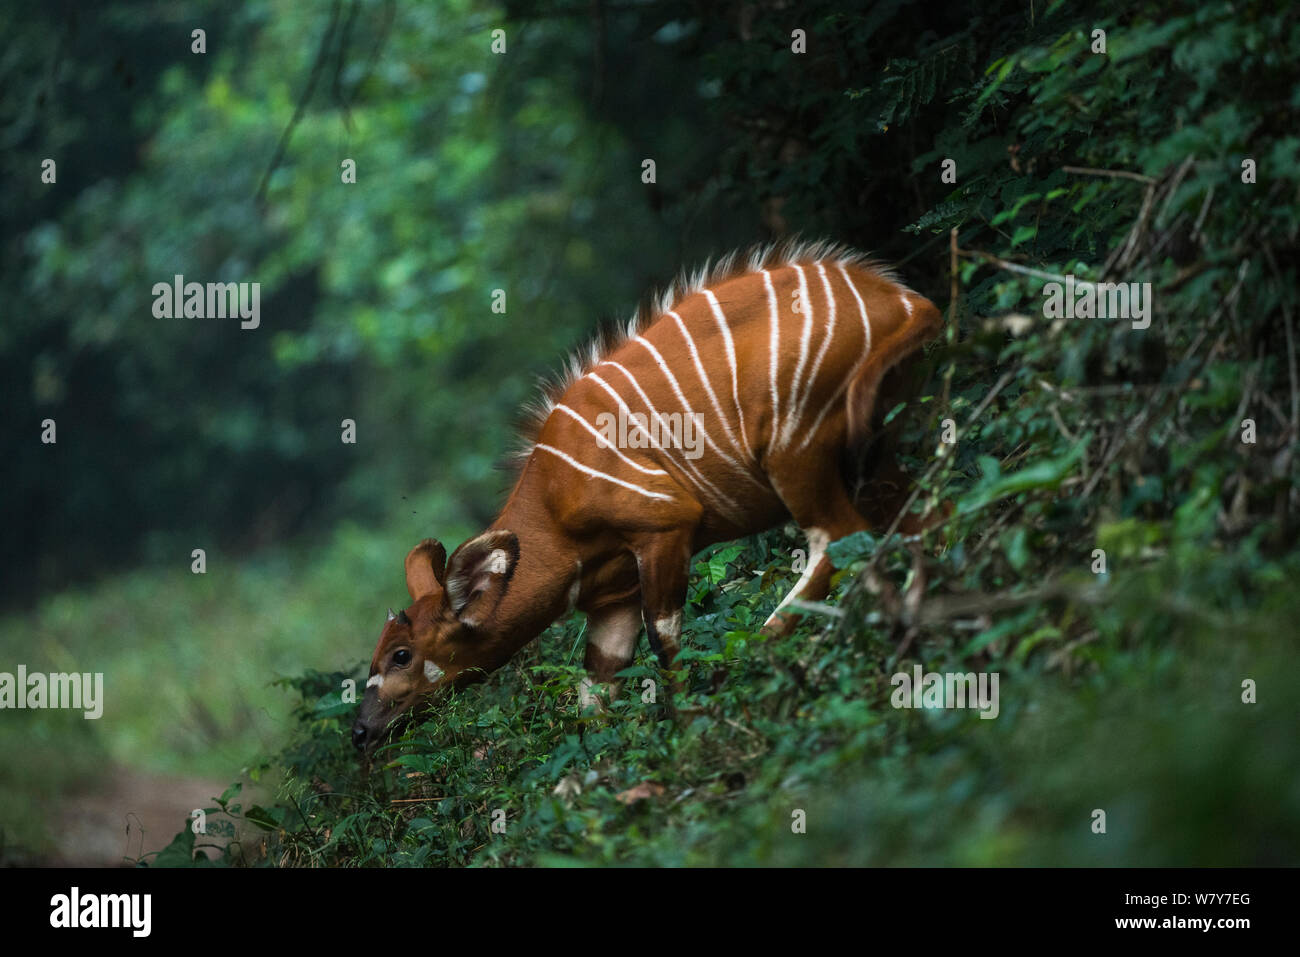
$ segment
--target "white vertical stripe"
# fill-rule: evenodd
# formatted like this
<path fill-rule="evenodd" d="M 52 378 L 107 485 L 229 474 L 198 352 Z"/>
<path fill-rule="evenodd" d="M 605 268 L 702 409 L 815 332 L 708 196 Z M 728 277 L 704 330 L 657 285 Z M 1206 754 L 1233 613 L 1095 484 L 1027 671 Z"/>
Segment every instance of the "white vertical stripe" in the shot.
<path fill-rule="evenodd" d="M 796 447 L 796 451 L 800 451 L 807 446 L 826 416 L 835 405 L 844 398 L 848 387 L 852 381 L 861 365 L 861 360 L 854 370 L 854 374 L 842 380 L 832 395 L 825 404 L 805 434 L 802 442 Z"/>
<path fill-rule="evenodd" d="M 852 370 L 819 413 L 797 450 L 800 450 L 807 446 L 828 413 L 847 391 L 848 387 L 857 376 L 870 354 L 871 344 L 871 332 L 869 319 L 864 302 L 841 262 L 836 264 L 848 287 L 857 303 L 864 332 L 864 343 L 862 353 Z"/>
<path fill-rule="evenodd" d="M 668 501 L 672 501 L 672 496 L 651 491 L 633 483 L 628 482 L 603 472 L 591 468 L 580 463 L 564 452 L 551 446 L 541 443 L 536 443 L 535 449 L 546 451 L 558 457 L 576 469 L 589 475 L 612 483 L 628 489 L 649 498 Z"/>
<path fill-rule="evenodd" d="M 791 408 L 783 433 L 775 447 L 779 448 L 786 443 L 796 424 L 794 404 L 799 391 L 799 381 L 806 362 L 812 326 L 812 306 L 808 291 L 806 276 L 801 266 L 794 263 L 793 267 L 799 276 L 799 302 L 804 313 L 805 319 L 800 342 L 800 357 L 795 369 L 790 388 Z"/>
<path fill-rule="evenodd" d="M 690 404 L 680 387 L 679 383 L 662 355 L 653 344 L 642 336 L 638 336 L 633 340 L 648 351 L 665 377 L 677 400 L 682 404 L 683 410 L 689 414 Z M 723 451 L 713 440 L 705 427 L 701 423 L 700 430 L 705 441 L 720 458 L 761 488 L 765 488 L 746 467 Z"/>
<path fill-rule="evenodd" d="M 729 424 L 702 364 L 695 344 L 680 316 L 674 311 L 670 310 L 665 315 L 672 316 L 689 349 L 695 368 L 721 422 L 731 444 L 734 449 L 745 458 L 752 458 L 752 454 L 746 450 L 742 450 Z"/>
<path fill-rule="evenodd" d="M 631 410 L 623 399 L 607 382 L 593 371 L 589 373 L 584 377 L 592 380 L 605 390 L 616 402 L 621 412 L 628 422 L 636 427 L 639 432 L 644 435 L 649 447 L 654 448 L 659 447 L 650 434 L 632 415 Z"/>
<path fill-rule="evenodd" d="M 748 458 L 752 460 L 752 449 L 749 444 L 744 423 L 743 409 L 739 400 L 738 389 L 737 361 L 733 341 L 726 318 L 714 293 L 706 288 L 703 292 L 709 303 L 716 322 L 723 336 L 725 352 L 730 369 L 733 388 L 733 398 L 736 408 L 741 437 Z"/>
<path fill-rule="evenodd" d="M 779 344 L 779 309 L 775 291 L 769 270 L 764 269 L 762 273 L 767 294 L 770 314 L 770 339 L 769 343 L 770 359 L 770 386 L 772 405 L 772 427 L 769 445 L 773 445 L 779 432 L 780 406 L 777 379 Z"/>
<path fill-rule="evenodd" d="M 686 460 L 684 454 L 678 464 L 686 475 L 699 487 L 711 491 L 715 499 L 733 511 L 733 517 L 742 513 L 738 506 L 703 476 L 693 464 Z M 609 365 L 617 369 L 627 378 L 642 401 L 651 417 L 657 417 L 658 413 L 649 398 L 629 371 L 619 363 L 606 359 L 601 365 Z M 593 372 L 589 376 L 604 386 L 621 403 L 621 407 L 626 410 L 627 406 L 623 401 L 605 381 Z M 639 430 L 644 433 L 650 438 L 643 428 Z M 631 415 L 630 410 L 626 414 Z"/>
<path fill-rule="evenodd" d="M 616 446 L 609 443 L 606 437 L 568 406 L 563 404 L 557 404 L 554 409 L 565 413 L 580 424 L 598 440 L 598 447 L 610 449 L 619 458 L 632 467 L 648 475 L 667 475 L 663 469 L 648 468 L 637 463 L 622 453 Z"/>
<path fill-rule="evenodd" d="M 837 263 L 837 267 L 856 301 L 859 309 L 865 335 L 864 354 L 871 349 L 871 333 L 868 315 L 863 301 L 858 291 L 848 275 L 843 263 Z"/>
<path fill-rule="evenodd" d="M 827 299 L 828 315 L 825 336 L 808 377 L 802 395 L 796 404 L 796 408 L 791 418 L 791 425 L 805 414 L 815 383 L 818 372 L 830 345 L 834 333 L 836 320 L 836 301 L 823 265 L 819 262 L 815 264 L 820 276 Z M 786 436 L 786 442 L 793 436 Z"/>

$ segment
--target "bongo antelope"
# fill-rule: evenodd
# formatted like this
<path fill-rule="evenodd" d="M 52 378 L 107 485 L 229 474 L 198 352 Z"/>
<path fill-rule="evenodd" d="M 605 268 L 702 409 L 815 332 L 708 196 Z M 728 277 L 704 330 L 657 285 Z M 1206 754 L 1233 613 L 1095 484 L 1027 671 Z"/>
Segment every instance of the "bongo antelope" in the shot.
<path fill-rule="evenodd" d="M 793 518 L 808 538 L 807 570 L 763 626 L 766 633 L 783 634 L 795 624 L 790 601 L 823 599 L 833 570 L 825 548 L 838 538 L 891 520 L 908 489 L 890 462 L 876 470 L 881 494 L 855 506 L 845 464 L 870 432 L 882 378 L 939 333 L 942 316 L 936 307 L 861 254 L 835 244 L 812 242 L 761 248 L 746 256 L 735 253 L 672 286 L 633 318 L 622 333 L 595 344 L 542 399 L 514 488 L 492 526 L 448 555 L 436 540 L 424 539 L 404 559 L 410 606 L 389 614 L 373 656 L 352 740 L 367 752 L 393 719 L 443 692 L 485 678 L 561 616 L 575 608 L 587 615 L 585 702 L 593 685 L 612 686 L 617 672 L 630 665 L 642 626 L 663 669 L 670 669 L 678 652 L 691 555 L 708 545 L 756 533 Z M 673 416 L 692 416 L 701 440 L 694 450 L 671 440 Z M 900 527 L 914 531 L 918 522 L 910 515 Z M 616 420 L 626 441 L 613 441 Z"/>

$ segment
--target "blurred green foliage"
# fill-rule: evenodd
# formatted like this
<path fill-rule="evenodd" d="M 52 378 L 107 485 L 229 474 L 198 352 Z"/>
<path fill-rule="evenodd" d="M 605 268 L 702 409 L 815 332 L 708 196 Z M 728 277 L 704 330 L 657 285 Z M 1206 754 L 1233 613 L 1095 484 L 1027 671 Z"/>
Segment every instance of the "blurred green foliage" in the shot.
<path fill-rule="evenodd" d="M 603 317 L 626 314 L 654 279 L 665 280 L 681 261 L 683 232 L 652 211 L 634 147 L 616 126 L 587 114 L 581 88 L 582 37 L 562 24 L 520 28 L 503 57 L 490 52 L 490 31 L 505 20 L 498 6 L 461 0 L 424 6 L 352 0 L 331 5 L 190 3 L 159 8 L 135 4 L 5 9 L 0 25 L 13 41 L 0 73 L 8 125 L 3 175 L 19 188 L 5 193 L 3 298 L 10 304 L 0 337 L 5 406 L 4 595 L 10 601 L 96 574 L 127 560 L 185 562 L 191 548 L 213 543 L 241 552 L 348 517 L 359 521 L 391 515 L 404 494 L 437 482 L 476 520 L 485 518 L 505 481 L 488 473 L 510 443 L 511 416 L 559 359 Z M 154 319 L 152 285 L 180 274 L 193 281 L 260 282 L 262 326 L 242 331 L 234 320 Z M 658 149 L 687 152 L 700 111 L 676 108 L 648 86 L 619 105 L 656 126 Z M 668 51 L 649 43 L 634 61 L 646 73 L 666 74 Z M 58 424 L 58 444 L 40 445 L 40 422 L 48 416 Z M 190 53 L 192 27 L 207 28 L 207 54 Z M 38 179 L 45 156 L 57 161 L 57 184 Z M 341 444 L 341 421 L 357 422 L 357 444 Z M 357 183 L 342 183 L 343 160 L 356 161 Z M 506 312 L 492 311 L 495 289 L 506 291 Z"/>

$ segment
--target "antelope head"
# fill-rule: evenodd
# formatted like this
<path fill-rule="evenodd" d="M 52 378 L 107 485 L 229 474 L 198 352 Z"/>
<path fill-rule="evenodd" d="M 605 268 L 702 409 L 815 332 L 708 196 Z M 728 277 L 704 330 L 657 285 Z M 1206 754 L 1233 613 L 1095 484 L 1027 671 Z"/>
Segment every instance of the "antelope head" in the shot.
<path fill-rule="evenodd" d="M 482 679 L 514 651 L 495 633 L 493 617 L 510 584 L 520 551 L 515 534 L 495 529 L 466 542 L 447 560 L 444 547 L 432 538 L 423 541 L 409 552 L 405 560 L 406 581 L 412 604 L 398 612 L 390 609 L 373 656 L 367 684 L 352 731 L 352 743 L 368 756 L 384 737 L 384 732 L 412 718 L 454 688 Z"/>

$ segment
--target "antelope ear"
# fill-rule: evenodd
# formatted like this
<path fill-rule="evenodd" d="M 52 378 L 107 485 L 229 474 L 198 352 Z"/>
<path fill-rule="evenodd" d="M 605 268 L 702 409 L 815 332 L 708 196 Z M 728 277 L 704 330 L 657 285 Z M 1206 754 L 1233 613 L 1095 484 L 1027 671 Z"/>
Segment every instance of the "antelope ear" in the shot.
<path fill-rule="evenodd" d="M 486 533 L 463 544 L 453 554 L 448 565 L 445 581 L 446 594 L 451 610 L 462 623 L 472 628 L 481 626 L 495 609 L 507 588 L 518 561 L 519 553 L 518 541 L 514 533 L 504 530 L 497 530 Z"/>
<path fill-rule="evenodd" d="M 413 602 L 432 592 L 442 590 L 446 563 L 446 550 L 439 542 L 430 538 L 422 541 L 409 552 L 405 560 L 405 572 L 408 591 Z"/>

